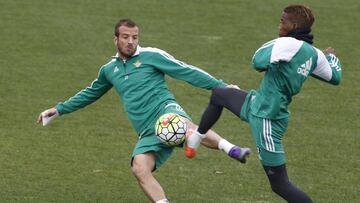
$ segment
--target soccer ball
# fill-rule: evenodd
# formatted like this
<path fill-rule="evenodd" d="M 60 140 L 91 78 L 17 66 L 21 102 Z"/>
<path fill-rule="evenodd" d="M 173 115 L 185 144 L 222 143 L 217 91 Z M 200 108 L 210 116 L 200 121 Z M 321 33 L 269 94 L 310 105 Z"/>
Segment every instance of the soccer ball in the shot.
<path fill-rule="evenodd" d="M 161 116 L 160 117 L 157 121 L 155 125 L 155 129 L 157 137 L 162 143 L 171 146 L 179 145 L 185 141 L 186 133 L 187 126 L 185 120 L 180 116 L 176 114 L 172 113 L 168 113 Z"/>

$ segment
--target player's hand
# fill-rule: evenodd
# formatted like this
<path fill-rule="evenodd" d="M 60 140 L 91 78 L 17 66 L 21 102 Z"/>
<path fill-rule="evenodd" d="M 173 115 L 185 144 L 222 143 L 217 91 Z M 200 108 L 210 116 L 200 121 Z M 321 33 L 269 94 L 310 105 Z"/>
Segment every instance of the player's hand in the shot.
<path fill-rule="evenodd" d="M 335 50 L 331 47 L 326 48 L 323 52 L 325 55 L 331 54 L 336 55 L 336 54 Z"/>
<path fill-rule="evenodd" d="M 240 90 L 240 88 L 236 85 L 230 84 L 226 86 L 228 88 L 232 88 Z"/>
<path fill-rule="evenodd" d="M 51 108 L 49 109 L 48 109 L 39 114 L 37 121 L 37 123 L 41 123 L 42 121 L 43 125 L 43 126 L 47 125 L 50 121 L 58 116 L 59 116 L 59 114 L 57 110 L 55 109 L 57 108 Z"/>

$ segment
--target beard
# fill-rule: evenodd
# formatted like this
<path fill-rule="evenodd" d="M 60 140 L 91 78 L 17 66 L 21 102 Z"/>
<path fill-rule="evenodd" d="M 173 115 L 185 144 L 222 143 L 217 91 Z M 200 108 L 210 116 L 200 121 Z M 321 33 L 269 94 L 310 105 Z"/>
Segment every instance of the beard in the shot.
<path fill-rule="evenodd" d="M 136 47 L 130 46 L 132 47 L 128 46 L 123 48 L 119 47 L 118 46 L 118 50 L 119 54 L 125 58 L 128 58 L 132 56 L 136 51 Z"/>

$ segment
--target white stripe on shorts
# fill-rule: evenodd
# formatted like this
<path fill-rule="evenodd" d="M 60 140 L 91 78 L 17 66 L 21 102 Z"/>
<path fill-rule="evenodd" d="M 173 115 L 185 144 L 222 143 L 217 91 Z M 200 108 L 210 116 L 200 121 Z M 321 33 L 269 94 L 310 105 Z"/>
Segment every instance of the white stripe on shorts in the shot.
<path fill-rule="evenodd" d="M 171 106 L 175 106 L 175 109 L 178 111 L 185 112 L 181 106 L 179 104 L 175 103 L 171 103 L 167 104 L 164 108 L 167 108 Z"/>
<path fill-rule="evenodd" d="M 275 152 L 275 148 L 273 140 L 271 134 L 271 120 L 267 119 L 263 119 L 263 135 L 264 137 L 266 150 L 273 152 Z"/>

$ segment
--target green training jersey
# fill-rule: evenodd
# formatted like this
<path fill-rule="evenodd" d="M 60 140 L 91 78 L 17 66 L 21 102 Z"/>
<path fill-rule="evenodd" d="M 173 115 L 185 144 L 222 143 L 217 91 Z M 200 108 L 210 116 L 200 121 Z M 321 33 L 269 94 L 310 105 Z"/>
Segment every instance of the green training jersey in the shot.
<path fill-rule="evenodd" d="M 165 74 L 177 79 L 185 81 L 194 86 L 210 90 L 215 87 L 227 85 L 222 80 L 218 80 L 199 68 L 187 64 L 176 59 L 164 51 L 156 48 L 143 48 L 138 46 L 134 55 L 126 60 L 122 60 L 116 55 L 106 64 L 101 67 L 97 78 L 92 82 L 90 86 L 84 89 L 63 103 L 59 103 L 56 107 L 60 115 L 73 112 L 90 104 L 98 99 L 114 86 L 117 92 L 120 96 L 126 113 L 136 131 L 139 135 L 156 120 L 158 114 L 165 106 L 176 102 L 174 96 L 169 90 L 164 78 Z"/>
<path fill-rule="evenodd" d="M 265 71 L 264 76 L 259 88 L 251 99 L 251 104 L 250 111 L 253 115 L 264 118 L 273 119 L 281 119 L 289 116 L 288 108 L 293 96 L 299 92 L 304 82 L 310 75 L 321 80 L 335 85 L 339 84 L 341 77 L 341 65 L 337 57 L 331 54 L 325 56 L 323 52 L 307 43 L 290 37 L 281 37 L 268 42 L 261 46 L 255 53 L 252 60 L 254 68 L 259 71 Z"/>

